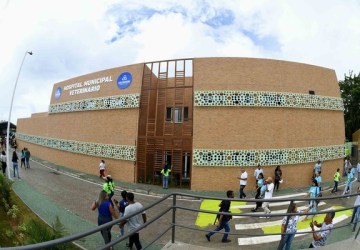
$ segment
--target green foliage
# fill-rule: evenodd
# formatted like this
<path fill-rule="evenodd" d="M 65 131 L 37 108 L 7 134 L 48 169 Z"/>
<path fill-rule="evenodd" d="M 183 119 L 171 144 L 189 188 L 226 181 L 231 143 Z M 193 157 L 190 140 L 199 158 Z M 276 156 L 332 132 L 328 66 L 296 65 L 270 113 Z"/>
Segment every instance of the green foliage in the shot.
<path fill-rule="evenodd" d="M 3 207 L 7 204 L 11 204 L 10 199 L 11 189 L 11 185 L 8 181 L 4 176 L 0 174 L 0 206 Z M 6 212 L 8 210 L 7 208 Z"/>
<path fill-rule="evenodd" d="M 352 134 L 357 131 L 360 127 L 360 74 L 357 75 L 350 72 L 348 76 L 345 74 L 345 79 L 339 82 L 340 89 L 342 98 L 344 102 L 344 110 L 345 128 L 345 132 L 347 140 L 352 141 Z"/>
<path fill-rule="evenodd" d="M 26 232 L 29 236 L 26 244 L 34 244 L 52 240 L 54 239 L 53 235 L 50 229 L 37 220 L 31 219 L 27 224 L 26 229 L 27 227 L 27 232 Z"/>
<path fill-rule="evenodd" d="M 10 209 L 7 211 L 7 215 L 11 217 L 12 219 L 16 220 L 18 217 L 19 212 L 20 212 L 17 206 L 16 205 L 12 205 Z"/>
<path fill-rule="evenodd" d="M 67 236 L 67 232 L 64 226 L 61 222 L 58 216 L 57 215 L 55 221 L 52 225 L 52 226 L 54 233 L 54 237 L 57 238 L 61 238 L 65 236 L 66 234 Z"/>
<path fill-rule="evenodd" d="M 34 244 L 52 240 L 64 237 L 66 233 L 66 229 L 65 228 L 61 222 L 58 216 L 57 215 L 55 221 L 52 225 L 52 229 L 43 224 L 36 220 L 31 219 L 25 227 L 26 229 L 26 233 L 31 237 L 28 237 L 27 245 L 28 244 Z M 51 247 L 51 249 L 58 250 L 69 249 L 71 248 L 70 243 L 66 243 L 68 244 L 58 245 L 54 247 Z"/>

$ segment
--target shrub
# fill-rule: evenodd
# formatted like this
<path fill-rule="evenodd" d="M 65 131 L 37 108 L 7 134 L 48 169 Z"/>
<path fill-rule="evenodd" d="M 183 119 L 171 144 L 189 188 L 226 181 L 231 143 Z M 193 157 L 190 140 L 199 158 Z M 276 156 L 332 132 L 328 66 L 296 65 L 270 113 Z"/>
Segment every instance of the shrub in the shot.
<path fill-rule="evenodd" d="M 4 207 L 6 203 L 7 204 L 11 204 L 10 201 L 10 197 L 11 185 L 6 178 L 2 175 L 0 175 L 0 197 L 1 207 Z"/>
<path fill-rule="evenodd" d="M 26 228 L 26 232 L 29 236 L 29 240 L 28 240 L 27 244 L 34 244 L 53 240 L 59 238 L 61 238 L 65 236 L 66 232 L 65 228 L 58 217 L 57 215 L 55 221 L 52 225 L 53 228 L 49 228 L 45 225 L 37 221 L 32 219 L 28 223 L 25 227 Z M 50 248 L 53 249 L 60 250 L 64 249 L 69 249 L 69 247 L 71 243 L 65 243 L 67 244 L 58 245 Z"/>

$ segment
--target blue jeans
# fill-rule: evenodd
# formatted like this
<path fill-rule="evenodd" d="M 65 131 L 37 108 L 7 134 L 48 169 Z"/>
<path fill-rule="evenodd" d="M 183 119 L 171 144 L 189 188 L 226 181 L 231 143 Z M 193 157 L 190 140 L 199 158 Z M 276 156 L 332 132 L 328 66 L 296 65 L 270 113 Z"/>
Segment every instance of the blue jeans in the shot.
<path fill-rule="evenodd" d="M 163 176 L 163 188 L 168 188 L 168 184 L 169 176 Z"/>
<path fill-rule="evenodd" d="M 359 221 L 360 207 L 356 207 L 358 208 L 354 208 L 352 217 L 351 222 L 351 223 L 355 224 L 353 226 L 353 231 L 355 231 L 357 225 L 358 219 Z"/>
<path fill-rule="evenodd" d="M 26 168 L 30 168 L 29 160 L 31 160 L 29 158 L 25 158 L 25 162 Z"/>
<path fill-rule="evenodd" d="M 15 178 L 17 174 L 17 177 L 20 178 L 19 173 L 18 166 L 18 162 L 13 162 L 13 177 Z"/>
<path fill-rule="evenodd" d="M 344 196 L 346 194 L 344 193 L 348 190 L 349 190 L 349 194 L 353 193 L 351 192 L 352 186 L 352 182 L 348 182 L 350 183 L 346 183 L 343 193 Z"/>
<path fill-rule="evenodd" d="M 291 249 L 291 245 L 293 240 L 295 236 L 295 234 L 286 234 L 288 235 L 284 235 L 279 245 L 278 250 L 282 250 L 286 244 L 285 250 L 289 250 Z"/>
<path fill-rule="evenodd" d="M 123 236 L 124 234 L 124 225 L 121 229 L 120 227 L 120 235 Z M 120 213 L 120 217 L 124 217 L 124 213 Z"/>
<path fill-rule="evenodd" d="M 111 242 L 111 226 L 100 231 L 102 236 L 104 240 L 105 245 L 106 244 L 110 242 Z M 103 216 L 99 215 L 98 218 L 98 225 L 102 225 L 111 221 L 112 221 L 112 217 L 110 216 Z"/>
<path fill-rule="evenodd" d="M 230 232 L 230 228 L 229 221 L 222 221 L 220 225 L 213 230 L 213 231 L 208 233 L 207 236 L 210 237 L 217 232 L 223 229 L 225 229 L 225 234 L 223 236 L 222 240 L 225 241 L 227 240 L 228 234 Z"/>

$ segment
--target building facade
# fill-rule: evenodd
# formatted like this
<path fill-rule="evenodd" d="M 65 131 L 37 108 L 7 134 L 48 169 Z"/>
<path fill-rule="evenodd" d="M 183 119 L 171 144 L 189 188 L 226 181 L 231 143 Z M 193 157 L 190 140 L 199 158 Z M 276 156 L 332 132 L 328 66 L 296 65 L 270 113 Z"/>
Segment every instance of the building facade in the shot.
<path fill-rule="evenodd" d="M 28 147 L 33 155 L 45 160 L 83 172 L 97 174 L 100 159 L 104 159 L 107 167 L 106 172 L 116 179 L 128 182 L 159 184 L 161 180 L 160 172 L 165 162 L 171 163 L 172 169 L 171 181 L 173 186 L 198 190 L 218 190 L 237 189 L 241 166 L 249 172 L 248 189 L 256 187 L 253 172 L 258 164 L 262 165 L 266 176 L 274 176 L 274 168 L 281 164 L 284 180 L 283 187 L 308 186 L 314 164 L 319 158 L 323 163 L 322 177 L 326 181 L 331 181 L 335 169 L 342 165 L 344 154 L 344 128 L 343 105 L 338 84 L 334 70 L 299 63 L 264 59 L 242 58 L 195 58 L 154 62 L 125 66 L 97 72 L 63 81 L 54 85 L 48 112 L 34 114 L 29 118 L 17 119 L 17 140 L 20 148 Z"/>

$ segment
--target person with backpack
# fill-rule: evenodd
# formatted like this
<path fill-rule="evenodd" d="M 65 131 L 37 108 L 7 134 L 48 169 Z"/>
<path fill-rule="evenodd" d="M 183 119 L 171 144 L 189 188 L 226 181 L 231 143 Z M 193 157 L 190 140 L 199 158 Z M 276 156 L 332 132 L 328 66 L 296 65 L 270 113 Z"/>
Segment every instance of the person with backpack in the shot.
<path fill-rule="evenodd" d="M 225 229 L 225 234 L 223 234 L 222 241 L 224 243 L 228 243 L 232 241 L 228 239 L 228 234 L 230 231 L 230 225 L 229 223 L 232 218 L 232 215 L 219 214 L 218 225 L 214 230 L 205 235 L 206 239 L 210 241 L 211 236 L 217 232 L 223 229 Z M 222 200 L 220 204 L 220 207 L 219 212 L 231 213 L 230 208 L 231 204 L 231 200 Z M 230 198 L 234 198 L 234 193 L 231 189 L 226 192 L 227 197 L 230 199 Z"/>

